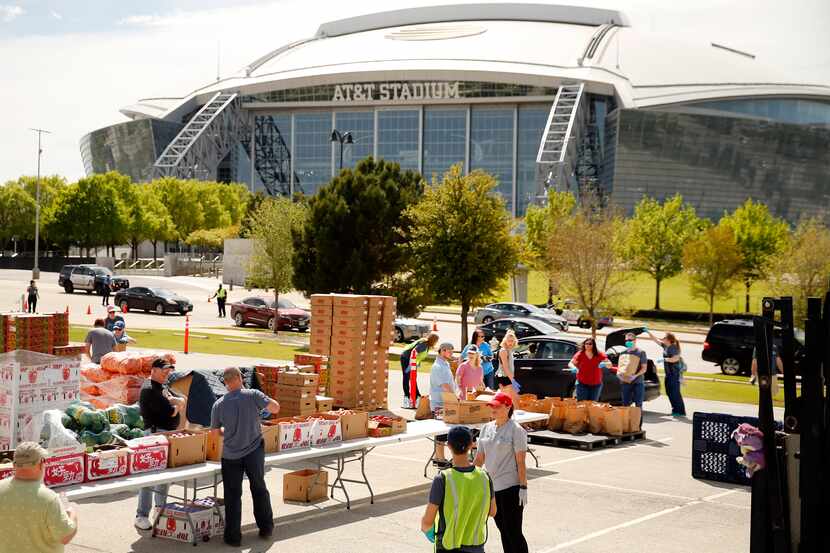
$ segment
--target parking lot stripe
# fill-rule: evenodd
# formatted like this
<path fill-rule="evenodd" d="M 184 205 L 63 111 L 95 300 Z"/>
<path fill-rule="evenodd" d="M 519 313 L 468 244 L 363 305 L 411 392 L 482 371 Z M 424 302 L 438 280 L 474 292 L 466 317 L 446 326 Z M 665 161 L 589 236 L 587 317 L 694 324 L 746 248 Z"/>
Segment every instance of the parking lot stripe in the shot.
<path fill-rule="evenodd" d="M 541 467 L 546 467 L 561 464 L 593 457 L 601 456 L 624 451 L 629 451 L 636 448 L 647 447 L 649 444 L 642 443 L 627 447 L 610 448 L 599 451 L 586 454 L 575 457 L 563 459 L 542 464 Z M 663 438 L 650 439 L 649 441 L 653 442 L 668 443 L 673 441 L 673 437 L 665 437 Z"/>
<path fill-rule="evenodd" d="M 552 475 L 532 481 L 542 481 L 546 480 L 554 482 L 561 482 L 571 484 L 605 489 L 634 494 L 648 495 L 684 501 L 697 501 L 698 499 L 693 497 L 670 494 L 640 489 L 633 489 L 610 485 L 586 481 L 573 480 L 561 478 Z"/>
<path fill-rule="evenodd" d="M 551 548 L 542 551 L 541 553 L 550 553 L 564 549 L 605 535 L 626 528 L 657 518 L 673 513 L 686 507 L 700 503 L 699 501 L 695 500 L 679 506 L 668 508 L 658 512 L 647 515 L 597 531 L 564 543 L 559 544 Z"/>

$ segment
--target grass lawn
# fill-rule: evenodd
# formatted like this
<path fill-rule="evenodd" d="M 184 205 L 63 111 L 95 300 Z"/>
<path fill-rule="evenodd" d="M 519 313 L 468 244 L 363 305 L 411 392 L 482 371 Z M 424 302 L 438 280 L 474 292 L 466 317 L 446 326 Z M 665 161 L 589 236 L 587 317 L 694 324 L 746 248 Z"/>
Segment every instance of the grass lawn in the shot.
<path fill-rule="evenodd" d="M 661 308 L 668 310 L 693 311 L 708 312 L 708 304 L 704 301 L 690 296 L 688 278 L 682 274 L 661 283 Z M 654 308 L 655 282 L 645 273 L 631 272 L 626 287 L 626 293 L 621 307 L 631 310 Z M 541 272 L 531 271 L 529 275 L 528 296 L 530 303 L 541 304 L 547 300 L 547 280 Z M 745 302 L 743 285 L 738 284 L 734 288 L 730 298 L 715 301 L 715 312 L 742 313 Z M 758 306 L 762 297 L 771 294 L 762 282 L 753 286 L 750 296 L 751 306 Z M 509 289 L 505 286 L 496 301 L 511 301 Z"/>
<path fill-rule="evenodd" d="M 684 384 L 681 388 L 681 392 L 684 397 L 716 401 L 720 401 L 753 404 L 758 404 L 758 386 L 753 386 L 732 384 L 728 384 L 717 382 L 708 382 L 686 379 Z M 780 391 L 773 399 L 774 406 L 784 407 L 783 386 Z"/>

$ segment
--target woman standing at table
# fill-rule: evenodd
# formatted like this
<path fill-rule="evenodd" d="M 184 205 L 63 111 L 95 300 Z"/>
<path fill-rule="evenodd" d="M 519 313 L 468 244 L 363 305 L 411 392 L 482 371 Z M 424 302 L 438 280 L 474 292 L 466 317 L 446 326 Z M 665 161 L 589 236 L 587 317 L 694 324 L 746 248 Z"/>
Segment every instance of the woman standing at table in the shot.
<path fill-rule="evenodd" d="M 495 521 L 500 533 L 504 553 L 528 553 L 528 545 L 522 531 L 523 510 L 527 503 L 527 477 L 525 461 L 527 449 L 527 432 L 513 418 L 513 402 L 510 395 L 499 391 L 488 404 L 492 410 L 494 420 L 483 426 L 478 439 L 478 450 L 474 463 L 478 467 L 484 466 L 491 478 L 497 507 Z"/>

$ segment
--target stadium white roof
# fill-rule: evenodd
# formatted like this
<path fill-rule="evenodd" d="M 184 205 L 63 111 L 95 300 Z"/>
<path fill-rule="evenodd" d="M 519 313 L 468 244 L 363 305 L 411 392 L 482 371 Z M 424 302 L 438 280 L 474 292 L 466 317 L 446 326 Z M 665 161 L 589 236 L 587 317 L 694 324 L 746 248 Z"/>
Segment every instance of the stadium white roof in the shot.
<path fill-rule="evenodd" d="M 830 98 L 830 86 L 793 80 L 781 70 L 766 65 L 750 54 L 704 40 L 691 44 L 653 34 L 630 25 L 625 15 L 615 10 L 525 3 L 428 6 L 373 14 L 321 24 L 315 36 L 284 46 L 258 58 L 234 76 L 212 83 L 175 102 L 148 99 L 121 111 L 130 117 L 160 117 L 177 119 L 220 90 L 235 90 L 245 94 L 322 84 L 382 80 L 468 80 L 555 86 L 565 81 L 585 81 L 588 91 L 616 95 L 623 107 L 649 107 L 703 100 L 752 96 L 812 96 Z"/>

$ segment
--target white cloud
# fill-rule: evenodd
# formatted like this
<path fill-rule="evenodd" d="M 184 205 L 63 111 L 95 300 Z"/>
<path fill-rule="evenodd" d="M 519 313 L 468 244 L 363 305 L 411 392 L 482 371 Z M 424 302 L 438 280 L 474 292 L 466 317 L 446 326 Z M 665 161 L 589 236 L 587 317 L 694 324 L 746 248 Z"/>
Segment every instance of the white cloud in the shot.
<path fill-rule="evenodd" d="M 116 23 L 119 25 L 134 26 L 145 26 L 149 27 L 154 26 L 161 26 L 171 24 L 171 18 L 168 16 L 163 16 L 152 14 L 143 14 L 141 15 L 132 15 L 121 19 Z"/>
<path fill-rule="evenodd" d="M 12 21 L 26 12 L 21 6 L 13 5 L 0 5 L 0 21 L 7 23 Z"/>
<path fill-rule="evenodd" d="M 50 16 L 55 19 L 58 20 L 62 20 L 63 18 L 63 16 L 59 13 L 53 10 L 50 10 Z"/>

